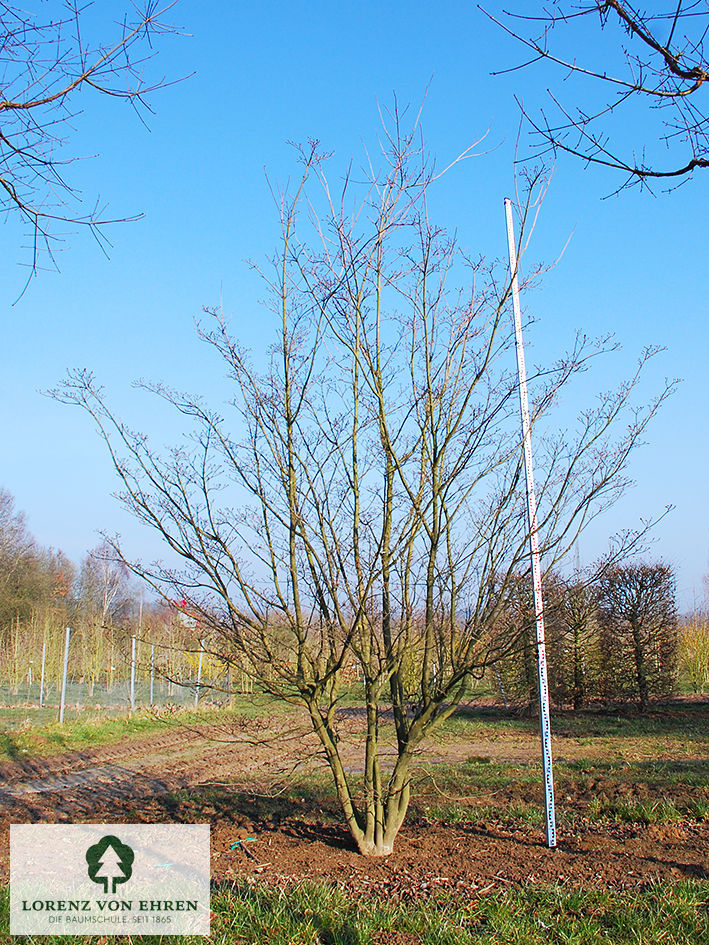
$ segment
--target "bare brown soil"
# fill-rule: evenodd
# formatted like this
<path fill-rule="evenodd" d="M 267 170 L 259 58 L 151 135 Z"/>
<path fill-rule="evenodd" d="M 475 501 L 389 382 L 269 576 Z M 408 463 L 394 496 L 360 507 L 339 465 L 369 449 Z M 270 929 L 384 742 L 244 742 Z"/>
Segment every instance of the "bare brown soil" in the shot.
<path fill-rule="evenodd" d="M 219 728 L 197 731 L 168 729 L 162 734 L 83 752 L 42 759 L 20 760 L 0 766 L 0 878 L 7 882 L 10 823 L 131 822 L 209 822 L 212 826 L 212 870 L 215 881 L 247 880 L 280 884 L 311 878 L 336 883 L 356 895 L 378 894 L 393 898 L 413 898 L 453 889 L 469 895 L 493 889 L 537 883 L 560 883 L 572 887 L 633 887 L 659 880 L 671 882 L 686 878 L 709 878 L 709 825 L 687 822 L 653 826 L 590 823 L 584 816 L 590 795 L 606 797 L 634 789 L 604 781 L 564 786 L 560 802 L 563 817 L 573 814 L 573 827 L 561 828 L 556 850 L 547 849 L 541 827 L 500 820 L 475 820 L 455 825 L 439 824 L 420 814 L 405 823 L 393 854 L 382 860 L 363 859 L 355 850 L 346 831 L 333 818 L 334 809 L 319 811 L 314 795 L 300 796 L 284 777 L 301 762 L 307 772 L 313 747 L 305 729 L 287 718 L 266 733 L 263 722 L 243 720 L 231 742 Z M 519 759 L 538 751 L 534 739 L 511 737 L 453 740 L 432 746 L 431 762 L 474 756 Z M 497 806 L 542 797 L 539 790 L 515 784 L 495 793 Z M 575 756 L 576 748 L 559 744 L 557 750 Z"/>

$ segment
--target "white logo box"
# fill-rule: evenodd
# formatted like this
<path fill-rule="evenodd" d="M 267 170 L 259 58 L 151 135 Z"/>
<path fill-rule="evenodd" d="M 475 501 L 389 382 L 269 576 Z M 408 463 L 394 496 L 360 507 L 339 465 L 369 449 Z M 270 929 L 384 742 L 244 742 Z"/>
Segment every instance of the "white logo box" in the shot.
<path fill-rule="evenodd" d="M 10 825 L 10 934 L 15 935 L 117 935 L 140 934 L 180 935 L 210 935 L 210 825 L 149 825 L 82 824 L 78 825 Z"/>

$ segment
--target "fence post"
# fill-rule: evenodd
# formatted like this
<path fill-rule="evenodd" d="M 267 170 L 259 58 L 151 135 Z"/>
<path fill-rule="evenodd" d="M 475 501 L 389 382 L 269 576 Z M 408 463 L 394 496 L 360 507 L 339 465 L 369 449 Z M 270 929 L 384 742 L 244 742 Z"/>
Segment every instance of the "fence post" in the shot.
<path fill-rule="evenodd" d="M 44 639 L 42 649 L 41 673 L 40 684 L 39 705 L 42 709 L 44 702 L 44 687 L 45 675 L 46 653 L 46 641 Z"/>
<path fill-rule="evenodd" d="M 226 686 L 228 701 L 229 706 L 233 706 L 234 699 L 232 665 L 230 661 L 227 664 L 227 669 Z"/>
<path fill-rule="evenodd" d="M 203 638 L 200 642 L 200 649 L 197 680 L 195 695 L 195 708 L 198 704 L 200 691 L 202 671 L 204 647 L 204 641 Z"/>
<path fill-rule="evenodd" d="M 66 689 L 67 681 L 68 663 L 70 636 L 71 632 L 69 627 L 67 625 L 65 636 L 64 659 L 61 691 L 59 721 L 63 725 L 65 710 Z"/>
<path fill-rule="evenodd" d="M 136 653 L 136 638 L 134 634 L 132 637 L 131 658 L 130 692 L 130 708 L 131 714 L 135 709 L 135 675 Z"/>
<path fill-rule="evenodd" d="M 505 708 L 509 708 L 509 705 L 501 677 L 496 663 L 493 665 L 494 671 L 500 692 L 502 696 Z"/>

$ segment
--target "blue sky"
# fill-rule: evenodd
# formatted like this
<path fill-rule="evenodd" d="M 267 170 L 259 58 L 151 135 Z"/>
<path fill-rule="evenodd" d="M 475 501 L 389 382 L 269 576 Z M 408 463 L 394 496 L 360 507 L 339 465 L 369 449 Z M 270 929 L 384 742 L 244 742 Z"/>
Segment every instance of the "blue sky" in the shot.
<path fill-rule="evenodd" d="M 290 142 L 319 138 L 338 169 L 376 143 L 379 107 L 397 100 L 418 107 L 427 91 L 422 123 L 431 150 L 442 165 L 487 132 L 480 156 L 456 166 L 438 187 L 434 212 L 474 252 L 497 258 L 505 253 L 503 198 L 512 192 L 519 113 L 513 95 L 521 96 L 530 109 L 545 103 L 545 89 L 560 77 L 543 66 L 499 76 L 489 74 L 522 61 L 521 50 L 471 3 L 442 2 L 433 7 L 423 2 L 193 3 L 181 0 L 170 16 L 189 35 L 164 38 L 149 69 L 156 76 L 195 75 L 154 95 L 147 130 L 123 104 L 83 93 L 68 151 L 94 157 L 70 166 L 66 174 L 91 205 L 99 194 L 115 216 L 146 213 L 142 221 L 112 228 L 109 260 L 85 233 L 68 234 L 58 273 L 42 272 L 14 306 L 26 276 L 26 237 L 15 220 L 5 223 L 0 274 L 4 326 L 0 408 L 5 446 L 0 484 L 14 495 L 37 539 L 78 559 L 98 541 L 97 529 L 121 532 L 128 547 L 148 559 L 161 551 L 156 538 L 140 530 L 110 496 L 117 483 L 87 417 L 40 395 L 73 367 L 89 367 L 106 387 L 117 411 L 136 427 L 152 431 L 157 443 L 174 441 L 179 427 L 130 385 L 143 376 L 221 399 L 228 393 L 218 364 L 195 336 L 194 319 L 221 300 L 236 334 L 257 352 L 270 342 L 267 314 L 258 304 L 261 289 L 244 260 L 266 257 L 278 239 L 278 221 L 263 171 L 279 183 L 298 172 Z M 677 567 L 682 606 L 690 608 L 709 567 L 709 502 L 705 485 L 708 460 L 706 405 L 707 296 L 704 288 L 709 172 L 665 196 L 632 189 L 604 200 L 621 181 L 611 173 L 589 169 L 570 158 L 558 161 L 528 258 L 552 262 L 570 238 L 564 255 L 525 304 L 536 320 L 527 358 L 543 360 L 566 347 L 577 328 L 594 335 L 614 331 L 623 348 L 589 379 L 584 396 L 609 387 L 631 372 L 640 349 L 649 343 L 667 347 L 651 368 L 647 391 L 660 388 L 665 376 L 683 378 L 683 384 L 656 420 L 630 468 L 637 485 L 580 543 L 582 560 L 603 552 L 608 535 L 676 505 L 656 530 L 652 554 Z M 655 134 L 641 109 L 632 109 L 617 130 L 630 143 Z M 561 87 L 568 101 L 587 91 L 569 81 Z"/>

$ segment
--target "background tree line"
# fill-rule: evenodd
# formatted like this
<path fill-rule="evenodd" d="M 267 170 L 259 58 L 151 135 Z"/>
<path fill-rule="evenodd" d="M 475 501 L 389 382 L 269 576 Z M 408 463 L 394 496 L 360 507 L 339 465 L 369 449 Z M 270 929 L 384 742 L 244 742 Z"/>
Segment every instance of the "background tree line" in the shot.
<path fill-rule="evenodd" d="M 709 624 L 704 614 L 697 612 L 690 618 L 679 618 L 676 597 L 676 580 L 672 568 L 660 562 L 627 561 L 605 569 L 597 568 L 597 577 L 590 579 L 578 575 L 570 579 L 553 572 L 545 582 L 545 613 L 547 633 L 550 697 L 558 707 L 580 709 L 591 704 L 635 703 L 644 711 L 652 698 L 667 697 L 678 691 L 704 693 L 709 682 Z M 518 627 L 521 658 L 504 657 L 495 671 L 498 690 L 504 699 L 536 704 L 536 654 L 534 646 L 534 613 L 530 582 L 521 578 L 507 620 Z"/>
<path fill-rule="evenodd" d="M 138 678 L 147 676 L 150 643 L 159 646 L 154 669 L 161 678 L 177 683 L 194 679 L 197 667 L 200 627 L 179 606 L 143 599 L 141 589 L 105 543 L 98 544 L 76 566 L 62 551 L 40 546 L 28 530 L 24 513 L 16 510 L 12 495 L 0 488 L 0 684 L 17 696 L 29 682 L 37 684 L 42 643 L 47 643 L 48 684 L 61 673 L 64 626 L 71 625 L 73 633 L 69 677 L 87 683 L 92 694 L 96 684 L 110 689 L 128 677 L 132 635 L 138 635 Z M 555 706 L 577 709 L 593 704 L 635 701 L 645 709 L 652 697 L 666 697 L 677 691 L 703 693 L 709 690 L 709 620 L 701 608 L 686 618 L 678 617 L 673 570 L 662 563 L 628 563 L 614 567 L 600 579 L 566 578 L 554 572 L 544 582 L 547 630 L 550 694 Z M 537 705 L 533 599 L 528 578 L 519 575 L 492 635 L 517 638 L 517 645 L 485 671 L 488 686 L 505 701 Z M 249 685 L 233 654 L 206 639 L 205 684 L 221 689 L 233 684 L 242 690 Z M 415 699 L 416 646 L 402 662 L 402 688 L 411 700 Z M 343 673 L 346 685 L 359 683 L 357 668 L 346 666 Z"/>
<path fill-rule="evenodd" d="M 0 686 L 14 698 L 26 698 L 28 692 L 37 700 L 43 647 L 46 643 L 46 685 L 50 694 L 57 689 L 61 678 L 65 627 L 70 625 L 72 632 L 69 663 L 69 679 L 85 684 L 86 695 L 95 696 L 94 689 L 110 691 L 124 684 L 130 673 L 131 637 L 137 636 L 137 679 L 149 676 L 151 644 L 156 647 L 153 654 L 156 677 L 171 684 L 195 681 L 199 657 L 200 629 L 194 619 L 173 603 L 144 598 L 143 591 L 103 541 L 87 553 L 77 566 L 62 551 L 40 546 L 28 529 L 24 512 L 16 510 L 14 497 L 0 488 Z M 202 666 L 205 684 L 216 684 L 229 672 L 226 664 L 207 653 Z"/>

